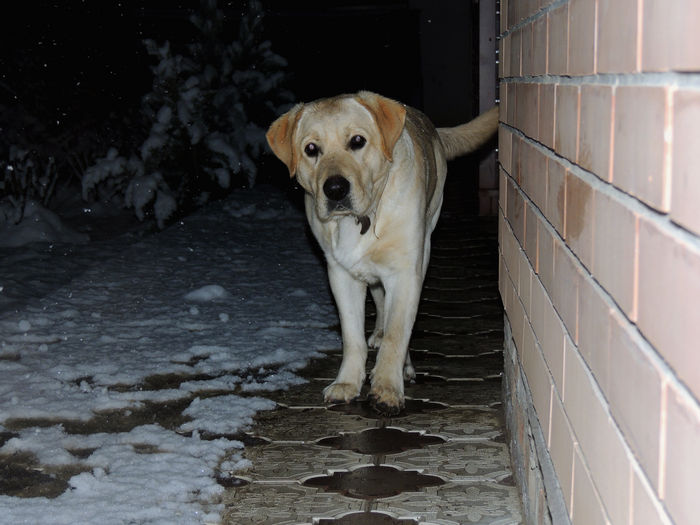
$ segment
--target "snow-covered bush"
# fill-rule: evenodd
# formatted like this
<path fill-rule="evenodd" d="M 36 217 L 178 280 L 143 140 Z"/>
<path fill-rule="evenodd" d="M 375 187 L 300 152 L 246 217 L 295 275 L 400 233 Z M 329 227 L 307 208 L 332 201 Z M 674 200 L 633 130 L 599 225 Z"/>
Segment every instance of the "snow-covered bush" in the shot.
<path fill-rule="evenodd" d="M 11 143 L 5 152 L 4 158 L 0 158 L 0 206 L 0 226 L 4 223 L 18 224 L 23 219 L 25 207 L 32 199 L 46 206 L 53 194 L 59 176 L 56 166 L 55 158 L 49 155 L 45 156 L 36 150 L 25 149 Z"/>
<path fill-rule="evenodd" d="M 74 191 L 79 185 L 84 172 L 106 148 L 107 144 L 118 140 L 122 127 L 127 125 L 127 115 L 119 114 L 119 126 L 115 125 L 116 115 L 111 115 L 105 119 L 88 114 L 82 115 L 73 106 L 60 110 L 75 117 L 69 122 L 60 122 L 46 116 L 52 111 L 42 99 L 37 102 L 36 97 L 30 90 L 23 98 L 10 105 L 0 105 L 0 227 L 6 224 L 19 224 L 25 217 L 25 209 L 29 203 L 49 209 L 53 207 L 55 194 L 60 191 Z"/>
<path fill-rule="evenodd" d="M 145 41 L 147 52 L 158 62 L 152 67 L 153 77 L 152 89 L 142 100 L 142 113 L 150 124 L 147 135 L 136 150 L 120 155 L 115 148 L 84 173 L 83 180 L 84 198 L 122 194 L 126 206 L 133 207 L 138 217 L 154 216 L 160 228 L 176 214 L 184 213 L 214 197 L 224 195 L 234 184 L 253 186 L 256 175 L 256 162 L 264 150 L 266 126 L 293 97 L 283 87 L 285 60 L 273 52 L 268 41 L 261 42 L 262 7 L 260 1 L 250 1 L 233 42 L 225 29 L 225 16 L 215 0 L 203 0 L 201 10 L 190 17 L 199 37 L 179 53 L 174 51 L 169 42 Z"/>

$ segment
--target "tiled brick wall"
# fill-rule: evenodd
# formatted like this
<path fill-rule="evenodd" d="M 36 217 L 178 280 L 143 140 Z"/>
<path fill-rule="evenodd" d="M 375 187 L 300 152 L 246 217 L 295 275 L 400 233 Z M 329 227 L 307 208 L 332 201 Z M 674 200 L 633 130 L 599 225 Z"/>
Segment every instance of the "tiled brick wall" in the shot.
<path fill-rule="evenodd" d="M 700 518 L 700 1 L 690 0 L 501 0 L 500 77 L 501 127 L 499 133 L 501 290 L 520 374 L 525 377 L 568 513 L 573 524 L 699 524 Z"/>

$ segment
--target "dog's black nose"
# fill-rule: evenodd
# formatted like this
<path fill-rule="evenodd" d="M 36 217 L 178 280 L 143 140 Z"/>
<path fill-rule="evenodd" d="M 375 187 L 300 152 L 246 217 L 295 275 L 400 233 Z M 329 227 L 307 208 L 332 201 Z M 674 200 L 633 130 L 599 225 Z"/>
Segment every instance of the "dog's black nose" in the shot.
<path fill-rule="evenodd" d="M 340 175 L 331 175 L 325 182 L 323 186 L 323 190 L 326 196 L 331 200 L 336 201 L 340 201 L 348 195 L 350 188 L 350 183 L 347 179 Z"/>

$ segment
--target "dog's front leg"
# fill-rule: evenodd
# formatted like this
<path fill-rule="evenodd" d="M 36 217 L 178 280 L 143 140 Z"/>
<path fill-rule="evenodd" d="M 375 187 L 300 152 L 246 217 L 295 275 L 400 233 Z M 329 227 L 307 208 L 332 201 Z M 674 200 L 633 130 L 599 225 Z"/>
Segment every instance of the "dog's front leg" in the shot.
<path fill-rule="evenodd" d="M 340 316 L 343 350 L 343 360 L 338 374 L 334 382 L 324 389 L 324 398 L 326 402 L 348 402 L 359 396 L 361 388 L 365 378 L 365 366 L 367 355 L 367 345 L 364 334 L 366 284 L 353 278 L 345 269 L 330 260 L 328 266 L 328 274 L 331 287 Z"/>
<path fill-rule="evenodd" d="M 370 287 L 370 291 L 375 304 L 376 313 L 375 326 L 373 331 L 368 340 L 368 346 L 374 349 L 378 349 L 380 348 L 384 330 L 384 309 L 385 295 L 383 287 L 381 284 L 376 284 Z"/>
<path fill-rule="evenodd" d="M 390 415 L 400 412 L 404 405 L 404 364 L 406 360 L 409 341 L 417 311 L 422 281 L 420 275 L 410 274 L 408 275 L 394 275 L 384 281 L 385 297 L 385 312 L 384 334 L 372 374 L 370 397 L 374 408 L 379 412 Z"/>

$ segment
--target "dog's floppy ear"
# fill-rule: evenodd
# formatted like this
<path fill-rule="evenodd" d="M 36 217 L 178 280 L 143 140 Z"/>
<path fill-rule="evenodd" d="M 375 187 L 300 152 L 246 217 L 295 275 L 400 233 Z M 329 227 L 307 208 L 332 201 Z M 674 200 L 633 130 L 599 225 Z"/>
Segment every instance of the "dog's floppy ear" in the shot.
<path fill-rule="evenodd" d="M 391 162 L 393 158 L 393 149 L 400 136 L 404 126 L 406 114 L 406 109 L 404 105 L 394 100 L 366 91 L 360 91 L 356 96 L 357 101 L 371 112 L 376 122 L 380 132 L 382 140 L 382 150 L 386 158 Z"/>
<path fill-rule="evenodd" d="M 293 139 L 297 124 L 302 112 L 303 104 L 296 105 L 287 112 L 274 121 L 270 126 L 266 134 L 267 140 L 274 154 L 287 165 L 290 173 L 290 177 L 294 177 L 296 171 L 298 158 L 295 151 Z"/>

